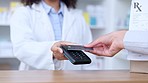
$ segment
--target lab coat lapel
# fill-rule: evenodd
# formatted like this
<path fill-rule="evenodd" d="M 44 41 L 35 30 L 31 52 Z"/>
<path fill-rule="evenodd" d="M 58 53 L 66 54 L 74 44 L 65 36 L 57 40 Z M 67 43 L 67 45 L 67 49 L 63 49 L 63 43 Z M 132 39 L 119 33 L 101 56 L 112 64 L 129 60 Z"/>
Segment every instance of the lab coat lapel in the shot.
<path fill-rule="evenodd" d="M 40 20 L 40 21 L 43 26 L 42 28 L 46 28 L 47 32 L 47 34 L 48 34 L 50 39 L 55 40 L 54 33 L 51 23 L 51 21 L 50 21 L 48 16 L 43 8 L 41 3 L 37 5 L 35 4 L 31 7 L 34 9 L 35 9 L 37 14 L 35 15 L 37 15 L 37 19 L 35 20 Z"/>
<path fill-rule="evenodd" d="M 62 36 L 62 40 L 66 40 L 67 37 L 71 28 L 72 28 L 72 24 L 74 23 L 75 18 L 70 11 L 65 5 L 64 7 L 64 19 L 63 23 Z"/>

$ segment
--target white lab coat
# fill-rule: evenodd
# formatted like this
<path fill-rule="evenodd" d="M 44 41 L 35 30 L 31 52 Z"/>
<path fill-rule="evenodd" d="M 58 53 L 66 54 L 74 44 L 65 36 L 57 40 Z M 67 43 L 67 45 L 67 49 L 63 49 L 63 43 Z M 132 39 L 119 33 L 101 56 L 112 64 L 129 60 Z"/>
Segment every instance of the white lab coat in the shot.
<path fill-rule="evenodd" d="M 148 61 L 148 25 L 147 27 L 148 22 L 148 18 L 143 16 L 148 16 L 147 2 L 148 2 L 147 0 L 132 0 L 131 12 L 130 25 L 129 31 L 127 32 L 124 38 L 124 45 L 126 50 L 128 50 L 128 60 L 133 60 L 144 61 Z M 139 9 L 136 9 L 134 5 L 136 4 L 134 3 L 137 3 L 138 1 L 138 5 L 142 11 L 139 11 Z"/>
<path fill-rule="evenodd" d="M 11 39 L 13 46 L 14 56 L 18 58 L 21 61 L 20 70 L 25 70 L 40 69 L 55 70 L 55 65 L 53 61 L 52 51 L 50 50 L 52 46 L 56 41 L 55 41 L 53 29 L 50 21 L 48 16 L 45 12 L 41 4 L 34 4 L 32 5 L 32 9 L 29 7 L 22 7 L 17 9 L 13 15 L 11 21 Z M 92 41 L 92 38 L 91 33 L 89 28 L 86 24 L 81 14 L 78 14 L 75 10 L 71 9 L 67 9 L 66 5 L 64 8 L 64 18 L 62 30 L 62 40 L 64 41 L 68 41 L 80 44 L 84 44 L 88 43 Z M 72 70 L 77 69 L 75 70 L 88 69 L 90 70 L 97 69 L 97 64 L 95 60 L 96 59 L 95 56 L 91 55 L 90 58 L 92 59 L 92 63 L 89 65 L 81 66 L 83 65 L 76 66 L 72 65 L 69 61 L 60 61 L 62 65 L 58 65 L 61 66 L 62 66 L 64 70 Z"/>

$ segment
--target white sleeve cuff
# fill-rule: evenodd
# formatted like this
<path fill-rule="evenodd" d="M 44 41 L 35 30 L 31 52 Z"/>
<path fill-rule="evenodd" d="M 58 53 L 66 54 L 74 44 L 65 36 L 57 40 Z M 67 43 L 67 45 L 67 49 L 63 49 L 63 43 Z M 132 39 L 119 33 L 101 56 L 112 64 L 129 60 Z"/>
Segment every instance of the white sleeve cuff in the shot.
<path fill-rule="evenodd" d="M 147 38 L 148 34 L 148 31 L 129 31 L 125 34 L 124 41 L 124 45 L 125 49 L 126 49 L 133 52 L 138 53 L 144 54 L 148 54 L 148 36 Z"/>

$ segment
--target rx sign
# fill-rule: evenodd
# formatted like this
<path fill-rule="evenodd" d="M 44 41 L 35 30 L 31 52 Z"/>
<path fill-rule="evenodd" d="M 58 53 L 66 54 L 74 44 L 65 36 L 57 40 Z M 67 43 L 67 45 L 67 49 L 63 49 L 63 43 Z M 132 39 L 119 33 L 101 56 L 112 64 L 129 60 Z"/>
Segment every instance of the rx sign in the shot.
<path fill-rule="evenodd" d="M 142 6 L 139 2 L 134 2 L 134 8 L 136 11 L 137 12 L 142 12 L 142 8 L 141 10 Z"/>

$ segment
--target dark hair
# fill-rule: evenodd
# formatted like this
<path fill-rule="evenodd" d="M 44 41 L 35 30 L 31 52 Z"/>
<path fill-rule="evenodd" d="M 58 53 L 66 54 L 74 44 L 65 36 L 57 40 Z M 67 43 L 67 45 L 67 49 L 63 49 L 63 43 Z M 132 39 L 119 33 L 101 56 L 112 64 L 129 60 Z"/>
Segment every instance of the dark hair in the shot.
<path fill-rule="evenodd" d="M 76 8 L 77 0 L 61 0 L 64 4 L 65 2 L 65 5 L 69 8 Z M 22 3 L 26 6 L 30 6 L 31 8 L 31 5 L 35 3 L 36 4 L 38 4 L 42 1 L 40 0 L 21 0 Z"/>

